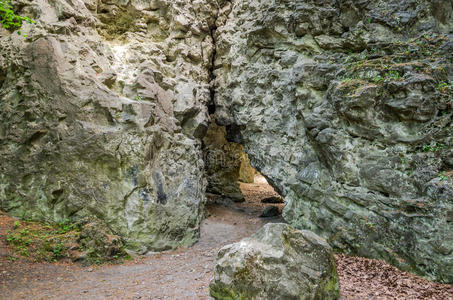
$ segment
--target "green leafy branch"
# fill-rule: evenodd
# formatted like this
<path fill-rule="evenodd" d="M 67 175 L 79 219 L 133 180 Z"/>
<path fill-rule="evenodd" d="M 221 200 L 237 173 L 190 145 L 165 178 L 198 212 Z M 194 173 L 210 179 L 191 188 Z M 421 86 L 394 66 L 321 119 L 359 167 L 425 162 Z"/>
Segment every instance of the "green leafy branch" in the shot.
<path fill-rule="evenodd" d="M 10 2 L 10 0 L 0 0 L 0 24 L 1 24 L 3 28 L 10 30 L 15 30 L 21 28 L 23 23 L 25 22 L 30 24 L 35 23 L 33 20 L 27 17 L 20 16 L 15 13 L 12 6 Z M 22 32 L 19 30 L 18 32 L 19 36 Z"/>

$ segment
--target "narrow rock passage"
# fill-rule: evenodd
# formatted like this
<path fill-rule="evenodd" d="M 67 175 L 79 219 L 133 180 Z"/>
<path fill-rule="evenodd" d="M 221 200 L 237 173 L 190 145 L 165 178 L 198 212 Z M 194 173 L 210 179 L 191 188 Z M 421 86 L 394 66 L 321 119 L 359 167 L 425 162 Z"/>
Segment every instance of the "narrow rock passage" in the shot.
<path fill-rule="evenodd" d="M 109 265 L 85 267 L 71 263 L 56 264 L 32 263 L 22 260 L 13 262 L 7 259 L 8 255 L 4 235 L 8 226 L 0 222 L 0 232 L 1 236 L 0 249 L 0 299 L 210 299 L 208 286 L 213 273 L 217 252 L 222 246 L 239 240 L 251 234 L 266 223 L 283 221 L 280 217 L 266 218 L 259 218 L 262 209 L 271 204 L 262 204 L 261 199 L 277 195 L 265 182 L 259 181 L 254 184 L 240 184 L 246 200 L 242 203 L 229 204 L 212 203 L 207 206 L 208 215 L 201 226 L 201 239 L 194 247 L 170 252 L 152 254 L 144 258 L 139 258 L 121 265 Z M 412 299 L 453 299 L 453 292 L 448 285 L 435 284 L 414 276 L 405 274 L 382 262 L 338 255 L 337 259 L 341 281 L 342 299 Z M 283 205 L 278 204 L 280 211 Z"/>

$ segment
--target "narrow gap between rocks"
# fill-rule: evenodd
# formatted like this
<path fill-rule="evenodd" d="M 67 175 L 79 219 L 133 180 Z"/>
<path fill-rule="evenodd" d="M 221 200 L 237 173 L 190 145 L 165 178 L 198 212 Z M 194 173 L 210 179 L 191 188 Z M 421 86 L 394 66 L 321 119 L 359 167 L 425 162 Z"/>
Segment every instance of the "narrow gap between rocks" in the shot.
<path fill-rule="evenodd" d="M 211 122 L 204 140 L 204 153 L 206 177 L 208 182 L 207 191 L 208 205 L 219 205 L 240 211 L 256 218 L 274 218 L 278 221 L 284 221 L 281 217 L 282 210 L 284 206 L 284 199 L 277 193 L 263 176 L 253 168 L 248 156 L 245 152 L 243 146 L 237 143 L 228 141 L 227 136 L 227 129 L 223 126 L 216 125 L 213 116 Z"/>

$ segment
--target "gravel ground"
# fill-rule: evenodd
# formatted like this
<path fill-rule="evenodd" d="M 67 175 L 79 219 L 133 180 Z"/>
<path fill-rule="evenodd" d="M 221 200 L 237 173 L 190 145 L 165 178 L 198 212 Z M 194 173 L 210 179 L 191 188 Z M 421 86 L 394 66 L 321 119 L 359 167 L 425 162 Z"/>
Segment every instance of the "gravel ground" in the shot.
<path fill-rule="evenodd" d="M 260 199 L 276 195 L 272 188 L 261 181 L 255 184 L 240 184 L 246 198 L 244 203 L 222 203 L 215 195 L 209 195 L 210 203 L 207 208 L 208 216 L 201 226 L 201 240 L 191 248 L 149 255 L 118 265 L 107 264 L 100 266 L 83 267 L 70 262 L 48 263 L 34 263 L 21 258 L 15 261 L 8 260 L 11 250 L 5 243 L 6 232 L 13 226 L 14 220 L 0 213 L 0 299 L 211 299 L 208 295 L 209 281 L 212 277 L 217 252 L 222 246 L 239 240 L 251 234 L 268 222 L 282 222 L 281 217 L 263 218 L 258 217 L 264 207 L 272 204 L 262 204 Z M 402 272 L 381 261 L 342 255 L 336 256 L 340 278 L 341 299 L 453 299 L 453 286 L 433 283 L 419 277 Z M 280 203 L 279 209 L 284 208 Z"/>

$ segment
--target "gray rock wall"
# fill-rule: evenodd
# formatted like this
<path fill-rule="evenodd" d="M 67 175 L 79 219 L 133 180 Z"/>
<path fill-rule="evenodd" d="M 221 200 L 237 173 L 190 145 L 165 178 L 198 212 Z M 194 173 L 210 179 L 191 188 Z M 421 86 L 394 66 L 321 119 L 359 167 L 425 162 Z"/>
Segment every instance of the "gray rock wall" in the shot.
<path fill-rule="evenodd" d="M 453 282 L 453 196 L 452 49 L 451 35 L 453 26 L 451 1 L 344 1 L 248 0 L 234 1 L 228 18 L 216 32 L 217 57 L 215 61 L 216 121 L 227 127 L 232 140 L 243 144 L 253 164 L 288 201 L 284 211 L 285 220 L 296 227 L 311 230 L 325 237 L 335 249 L 370 257 L 382 258 L 401 268 L 422 274 L 430 278 L 446 282 Z"/>
<path fill-rule="evenodd" d="M 14 216 L 48 221 L 77 220 L 94 214 L 114 232 L 126 240 L 128 247 L 140 251 L 169 249 L 194 243 L 198 237 L 205 199 L 205 181 L 200 140 L 207 128 L 209 120 L 207 104 L 210 99 L 209 80 L 214 47 L 210 32 L 223 1 L 128 1 L 112 0 L 108 1 L 78 0 L 37 1 L 22 0 L 13 2 L 19 13 L 32 17 L 37 23 L 24 26 L 22 36 L 2 30 L 0 41 L 0 208 Z"/>

